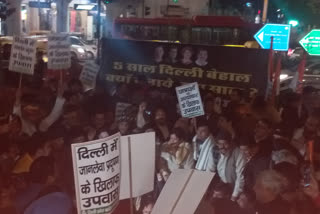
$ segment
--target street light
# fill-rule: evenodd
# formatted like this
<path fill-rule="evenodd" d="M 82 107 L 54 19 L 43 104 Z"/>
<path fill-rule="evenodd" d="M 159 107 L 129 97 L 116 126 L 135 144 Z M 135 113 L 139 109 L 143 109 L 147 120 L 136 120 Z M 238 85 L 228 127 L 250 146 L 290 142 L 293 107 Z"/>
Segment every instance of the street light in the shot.
<path fill-rule="evenodd" d="M 103 0 L 104 5 L 105 4 L 109 4 L 113 2 L 113 0 Z"/>
<path fill-rule="evenodd" d="M 289 20 L 289 24 L 293 27 L 297 27 L 295 26 L 299 25 L 299 21 L 297 20 Z"/>

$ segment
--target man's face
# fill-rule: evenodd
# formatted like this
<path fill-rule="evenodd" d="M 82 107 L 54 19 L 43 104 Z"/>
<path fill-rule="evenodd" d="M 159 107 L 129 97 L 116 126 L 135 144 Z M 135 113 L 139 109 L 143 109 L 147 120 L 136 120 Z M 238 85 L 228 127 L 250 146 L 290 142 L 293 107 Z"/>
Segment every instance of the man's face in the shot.
<path fill-rule="evenodd" d="M 162 173 L 161 173 L 163 178 L 165 182 L 167 181 L 170 175 L 170 173 L 168 171 L 164 170 L 163 169 Z"/>
<path fill-rule="evenodd" d="M 44 118 L 45 114 L 45 112 L 39 106 L 35 105 L 28 105 L 22 108 L 22 114 L 25 119 L 30 121 L 34 123 L 38 123 Z"/>
<path fill-rule="evenodd" d="M 200 51 L 198 55 L 198 59 L 202 61 L 207 61 L 208 55 L 207 51 L 201 50 L 203 51 Z"/>
<path fill-rule="evenodd" d="M 98 129 L 105 127 L 104 126 L 106 121 L 105 116 L 102 112 L 101 114 L 96 114 L 93 119 L 93 124 L 97 130 Z"/>
<path fill-rule="evenodd" d="M 153 204 L 149 204 L 143 208 L 142 214 L 151 214 L 152 210 L 154 205 Z"/>
<path fill-rule="evenodd" d="M 179 51 L 175 48 L 171 48 L 173 49 L 170 49 L 169 56 L 171 60 L 172 60 L 176 59 L 178 52 Z"/>
<path fill-rule="evenodd" d="M 118 126 L 119 130 L 122 135 L 126 135 L 128 133 L 129 129 L 129 123 L 126 121 L 121 121 L 123 122 L 119 122 Z"/>
<path fill-rule="evenodd" d="M 226 155 L 231 149 L 231 143 L 227 140 L 219 140 L 217 141 L 218 143 L 219 152 L 224 155 Z"/>
<path fill-rule="evenodd" d="M 207 126 L 201 126 L 203 127 L 198 127 L 197 132 L 197 139 L 203 141 L 204 141 L 208 138 L 210 134 L 209 129 Z"/>
<path fill-rule="evenodd" d="M 309 117 L 306 122 L 305 124 L 305 128 L 307 132 L 312 133 L 316 133 L 316 132 L 319 127 L 318 128 L 319 124 L 319 120 L 315 119 L 317 118 Z"/>
<path fill-rule="evenodd" d="M 241 151 L 244 155 L 247 160 L 248 160 L 253 156 L 253 152 L 251 148 L 250 147 L 245 145 L 241 145 L 240 148 Z"/>
<path fill-rule="evenodd" d="M 255 138 L 258 139 L 263 139 L 267 137 L 271 134 L 271 128 L 266 124 L 261 121 L 259 121 L 256 126 L 255 129 Z"/>
<path fill-rule="evenodd" d="M 44 146 L 43 147 L 38 149 L 36 153 L 37 158 L 38 157 L 45 156 L 49 156 L 52 150 L 52 148 L 50 144 L 46 142 Z"/>
<path fill-rule="evenodd" d="M 78 115 L 76 111 L 72 111 L 74 112 L 70 112 L 63 115 L 64 122 L 67 126 L 72 127 L 77 126 L 78 124 L 78 119 L 77 117 Z"/>
<path fill-rule="evenodd" d="M 162 110 L 158 110 L 155 114 L 155 121 L 160 124 L 165 124 L 166 120 L 166 113 Z"/>
<path fill-rule="evenodd" d="M 224 117 L 220 117 L 218 121 L 218 128 L 225 129 L 223 130 L 228 130 L 228 129 L 231 125 L 231 123 L 227 121 L 228 120 Z"/>
<path fill-rule="evenodd" d="M 180 140 L 175 134 L 171 134 L 170 137 L 169 144 L 177 144 L 181 141 Z"/>

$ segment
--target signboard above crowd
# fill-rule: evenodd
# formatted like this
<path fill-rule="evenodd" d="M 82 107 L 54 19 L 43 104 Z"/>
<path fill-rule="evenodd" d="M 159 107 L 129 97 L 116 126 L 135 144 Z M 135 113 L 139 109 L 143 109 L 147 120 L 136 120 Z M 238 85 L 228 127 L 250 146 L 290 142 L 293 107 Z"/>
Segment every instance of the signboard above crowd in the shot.
<path fill-rule="evenodd" d="M 173 88 L 188 83 L 197 82 L 200 90 L 212 91 L 216 94 L 223 95 L 227 95 L 231 93 L 233 89 L 244 89 L 250 95 L 257 93 L 263 96 L 267 88 L 268 66 L 268 50 L 239 48 L 229 47 L 192 45 L 150 42 L 121 40 L 103 39 L 103 48 L 101 70 L 104 74 L 105 80 L 109 83 L 124 83 L 126 84 L 138 82 L 138 77 L 145 76 L 149 85 L 164 88 Z"/>

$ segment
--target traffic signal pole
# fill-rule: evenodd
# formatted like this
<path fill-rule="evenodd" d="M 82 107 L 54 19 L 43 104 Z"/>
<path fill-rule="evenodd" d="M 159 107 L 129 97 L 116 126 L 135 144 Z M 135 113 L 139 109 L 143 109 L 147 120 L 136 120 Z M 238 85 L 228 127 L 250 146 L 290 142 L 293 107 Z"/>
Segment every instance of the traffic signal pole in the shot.
<path fill-rule="evenodd" d="M 265 23 L 266 23 L 267 19 L 268 8 L 268 4 L 269 0 L 264 0 L 263 14 L 262 18 L 262 22 Z"/>

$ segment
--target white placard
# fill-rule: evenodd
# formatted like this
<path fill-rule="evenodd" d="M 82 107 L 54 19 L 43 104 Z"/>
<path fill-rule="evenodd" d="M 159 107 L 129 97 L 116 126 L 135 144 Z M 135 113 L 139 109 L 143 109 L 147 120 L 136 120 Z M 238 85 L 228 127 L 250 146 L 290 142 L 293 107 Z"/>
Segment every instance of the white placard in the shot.
<path fill-rule="evenodd" d="M 194 170 L 178 169 L 171 174 L 162 191 L 153 209 L 152 214 L 193 214 L 196 210 L 200 203 L 203 197 L 206 192 L 209 185 L 215 174 L 213 173 Z"/>
<path fill-rule="evenodd" d="M 130 198 L 130 177 L 129 171 L 130 167 L 129 160 L 129 137 L 131 143 L 130 150 L 132 173 L 132 197 L 137 197 L 145 194 L 149 192 L 153 191 L 154 186 L 155 164 L 155 135 L 155 132 L 146 133 L 121 137 L 121 177 L 120 200 Z"/>
<path fill-rule="evenodd" d="M 199 90 L 198 83 L 190 83 L 192 84 L 187 84 L 176 88 L 176 92 L 178 99 L 182 117 L 188 118 L 192 118 L 204 115 L 204 111 L 200 93 Z"/>
<path fill-rule="evenodd" d="M 74 173 L 76 194 L 78 213 L 81 214 L 96 214 L 101 213 L 108 214 L 113 212 L 119 202 L 120 180 L 120 133 L 107 138 L 89 142 L 78 144 L 71 144 L 72 152 Z"/>
<path fill-rule="evenodd" d="M 132 105 L 128 103 L 117 102 L 119 103 L 116 103 L 115 114 L 115 120 L 118 121 L 121 117 L 124 111 Z"/>
<path fill-rule="evenodd" d="M 32 39 L 28 38 L 19 37 L 15 36 L 13 40 L 13 44 L 12 44 L 10 60 L 9 66 L 9 70 L 25 74 L 33 75 L 34 71 L 34 66 L 36 62 L 36 41 Z"/>
<path fill-rule="evenodd" d="M 54 34 L 48 36 L 48 69 L 56 70 L 69 69 L 71 66 L 71 48 L 70 50 L 71 44 L 69 38 L 69 36 L 64 34 Z"/>
<path fill-rule="evenodd" d="M 86 62 L 86 63 L 84 66 L 79 78 L 83 85 L 85 89 L 85 91 L 93 89 L 96 87 L 96 79 L 100 68 L 101 67 L 93 62 Z"/>

